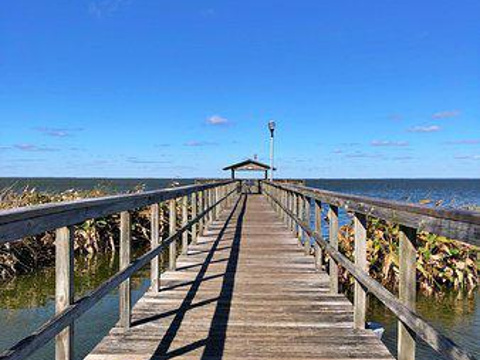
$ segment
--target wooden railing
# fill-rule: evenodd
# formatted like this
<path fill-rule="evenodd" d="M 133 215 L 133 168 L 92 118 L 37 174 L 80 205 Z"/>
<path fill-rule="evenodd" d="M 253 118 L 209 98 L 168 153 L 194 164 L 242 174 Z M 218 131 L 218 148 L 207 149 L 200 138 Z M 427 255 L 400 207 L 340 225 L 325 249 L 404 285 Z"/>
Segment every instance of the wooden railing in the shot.
<path fill-rule="evenodd" d="M 160 275 L 160 254 L 169 247 L 169 269 L 176 269 L 177 243 L 180 238 L 185 252 L 191 232 L 191 242 L 195 242 L 207 222 L 216 219 L 220 210 L 229 203 L 237 192 L 236 182 L 231 180 L 207 184 L 187 186 L 127 195 L 122 195 L 29 207 L 0 212 L 0 244 L 5 243 L 47 231 L 56 230 L 55 244 L 56 248 L 56 293 L 55 297 L 56 315 L 34 332 L 0 355 L 0 360 L 24 359 L 55 337 L 57 360 L 73 360 L 73 333 L 74 321 L 115 288 L 119 287 L 119 313 L 121 327 L 128 329 L 131 322 L 130 277 L 150 262 L 151 272 L 151 291 L 158 292 Z M 107 216 L 120 213 L 120 248 L 119 252 L 120 270 L 88 295 L 74 301 L 73 276 L 74 272 L 73 265 L 74 258 L 73 243 L 74 230 L 73 226 L 89 219 Z M 131 211 L 147 207 L 151 207 L 151 250 L 132 262 L 130 257 L 131 241 Z M 163 202 L 169 202 L 169 237 L 161 241 L 159 230 L 160 222 L 158 205 Z M 181 228 L 177 228 L 177 202 L 181 198 Z"/>
<path fill-rule="evenodd" d="M 310 239 L 313 239 L 315 259 L 318 267 L 322 265 L 322 252 L 328 253 L 329 261 L 330 288 L 333 293 L 338 293 L 338 268 L 339 264 L 354 277 L 354 327 L 362 330 L 365 326 L 366 314 L 366 296 L 368 291 L 375 296 L 399 318 L 398 360 L 415 360 L 415 337 L 419 338 L 448 359 L 463 360 L 471 360 L 476 358 L 459 347 L 451 340 L 442 334 L 415 313 L 416 291 L 416 239 L 418 231 L 425 231 L 480 246 L 480 213 L 476 212 L 429 208 L 429 207 L 320 190 L 306 187 L 263 181 L 262 186 L 263 191 L 271 201 L 273 206 L 293 232 L 301 238 L 309 239 L 304 242 L 306 255 L 310 253 Z M 399 299 L 368 275 L 366 237 L 367 221 L 371 216 L 400 225 Z M 338 212 L 339 206 L 354 214 L 354 243 L 354 264 L 338 250 Z M 328 205 L 328 215 L 329 237 L 327 242 L 322 236 L 321 217 L 322 204 Z M 310 222 L 313 203 L 315 224 L 311 229 Z"/>

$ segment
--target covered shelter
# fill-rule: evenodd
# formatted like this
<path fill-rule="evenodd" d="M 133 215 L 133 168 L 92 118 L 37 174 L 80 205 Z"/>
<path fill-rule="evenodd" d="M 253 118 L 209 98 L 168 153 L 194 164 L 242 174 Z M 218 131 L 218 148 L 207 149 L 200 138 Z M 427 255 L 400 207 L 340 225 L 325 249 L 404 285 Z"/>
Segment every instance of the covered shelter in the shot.
<path fill-rule="evenodd" d="M 231 171 L 231 178 L 235 180 L 235 173 L 238 171 L 264 171 L 264 178 L 267 179 L 268 177 L 268 172 L 272 168 L 268 165 L 252 159 L 248 159 L 241 162 L 233 164 L 222 169 L 226 171 L 229 170 Z M 275 168 L 272 170 L 276 170 Z"/>

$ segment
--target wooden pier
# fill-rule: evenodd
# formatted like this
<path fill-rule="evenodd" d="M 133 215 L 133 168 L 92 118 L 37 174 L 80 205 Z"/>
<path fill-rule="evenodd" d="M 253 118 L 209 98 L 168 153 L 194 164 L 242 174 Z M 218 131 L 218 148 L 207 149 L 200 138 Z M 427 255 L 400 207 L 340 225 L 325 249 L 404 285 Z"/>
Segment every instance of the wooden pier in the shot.
<path fill-rule="evenodd" d="M 329 277 L 325 272 L 316 270 L 314 257 L 305 255 L 297 240 L 284 224 L 263 195 L 244 195 L 232 206 L 222 212 L 217 220 L 211 223 L 204 235 L 199 237 L 197 244 L 189 246 L 187 253 L 178 258 L 176 271 L 168 271 L 162 274 L 160 292 L 145 294 L 133 308 L 131 328 L 125 331 L 121 326 L 115 327 L 86 359 L 94 360 L 202 359 L 368 359 L 392 359 L 391 355 L 371 330 L 355 330 L 353 324 L 353 306 L 344 296 L 330 293 Z"/>
<path fill-rule="evenodd" d="M 0 243 L 7 243 L 49 231 L 56 232 L 56 315 L 31 334 L 0 354 L 0 360 L 16 360 L 34 358 L 36 351 L 55 338 L 57 360 L 74 360 L 73 350 L 75 321 L 113 290 L 119 288 L 119 322 L 88 356 L 87 360 L 231 359 L 290 359 L 391 359 L 392 355 L 370 329 L 366 329 L 367 292 L 379 299 L 398 319 L 399 329 L 397 359 L 414 360 L 416 342 L 420 339 L 449 360 L 475 360 L 474 356 L 460 347 L 416 314 L 416 237 L 418 231 L 425 231 L 476 245 L 480 245 L 480 214 L 476 212 L 441 209 L 326 191 L 280 181 L 257 181 L 253 192 L 243 180 L 223 180 L 169 189 L 23 208 L 0 212 Z M 99 218 L 119 214 L 119 246 L 120 270 L 90 293 L 74 301 L 74 227 L 89 219 Z M 395 296 L 368 274 L 366 222 L 379 219 L 399 225 L 399 297 Z M 139 258 L 131 258 L 132 212 L 149 207 L 151 216 L 151 249 Z M 352 214 L 354 225 L 354 262 L 347 258 L 338 248 L 339 208 Z M 150 265 L 150 288 L 136 304 L 131 303 L 130 277 L 146 265 Z M 338 280 L 339 265 L 355 279 L 353 305 L 339 291 Z M 160 206 L 168 211 L 169 234 L 160 235 Z M 167 271 L 161 272 L 162 257 L 168 258 Z M 328 211 L 328 224 L 324 223 L 323 211 Z M 325 235 L 322 223 L 329 226 Z"/>

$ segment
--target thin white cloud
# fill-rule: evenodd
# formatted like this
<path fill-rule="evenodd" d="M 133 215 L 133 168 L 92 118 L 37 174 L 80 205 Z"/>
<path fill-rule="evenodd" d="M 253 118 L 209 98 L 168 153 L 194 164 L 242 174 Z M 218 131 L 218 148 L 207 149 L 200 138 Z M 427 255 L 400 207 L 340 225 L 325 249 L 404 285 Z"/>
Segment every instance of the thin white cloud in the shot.
<path fill-rule="evenodd" d="M 218 144 L 214 142 L 204 141 L 189 141 L 184 144 L 184 145 L 190 147 L 196 147 L 209 146 L 213 146 L 218 145 Z"/>
<path fill-rule="evenodd" d="M 451 118 L 456 117 L 460 115 L 460 111 L 458 110 L 451 110 L 449 111 L 442 111 L 432 114 L 432 118 L 435 119 L 440 119 Z"/>
<path fill-rule="evenodd" d="M 214 115 L 206 119 L 206 123 L 209 125 L 218 126 L 224 126 L 230 124 L 230 121 L 226 118 L 218 115 Z"/>
<path fill-rule="evenodd" d="M 34 145 L 34 144 L 23 143 L 21 144 L 17 144 L 13 145 L 13 148 L 21 151 L 30 152 L 52 152 L 57 151 L 60 149 L 43 146 Z"/>
<path fill-rule="evenodd" d="M 375 140 L 371 142 L 371 146 L 380 147 L 405 147 L 409 146 L 409 142 L 405 141 L 399 141 L 381 140 Z"/>
<path fill-rule="evenodd" d="M 459 155 L 455 156 L 455 159 L 462 160 L 480 160 L 480 155 Z"/>
<path fill-rule="evenodd" d="M 392 114 L 387 117 L 392 121 L 398 122 L 403 120 L 403 116 L 399 114 Z"/>
<path fill-rule="evenodd" d="M 376 154 L 360 152 L 353 152 L 355 153 L 350 153 L 345 155 L 346 158 L 379 158 L 383 157 L 379 154 Z"/>
<path fill-rule="evenodd" d="M 129 157 L 128 159 L 127 157 L 127 162 L 134 164 L 167 164 L 171 163 L 171 161 L 163 160 L 158 160 L 144 159 L 140 159 L 136 157 Z"/>
<path fill-rule="evenodd" d="M 343 143 L 339 144 L 342 146 L 353 147 L 359 146 L 361 144 L 358 142 L 351 142 L 347 143 Z"/>
<path fill-rule="evenodd" d="M 88 6 L 88 10 L 91 15 L 95 17 L 100 18 L 111 15 L 118 11 L 123 6 L 131 2 L 131 0 L 92 0 Z"/>
<path fill-rule="evenodd" d="M 59 128 L 41 127 L 37 127 L 39 128 L 35 128 L 35 130 L 40 132 L 45 135 L 53 137 L 66 137 L 70 136 L 75 132 L 81 131 L 84 129 L 78 128 Z"/>
<path fill-rule="evenodd" d="M 406 131 L 413 133 L 428 133 L 437 132 L 441 130 L 441 128 L 437 125 L 428 125 L 426 126 L 415 126 L 411 128 L 410 128 Z"/>
<path fill-rule="evenodd" d="M 453 145 L 479 145 L 480 143 L 480 139 L 463 139 L 459 140 L 447 141 L 446 144 Z"/>
<path fill-rule="evenodd" d="M 415 158 L 411 156 L 398 156 L 396 157 L 391 158 L 396 161 L 405 161 L 412 160 Z"/>

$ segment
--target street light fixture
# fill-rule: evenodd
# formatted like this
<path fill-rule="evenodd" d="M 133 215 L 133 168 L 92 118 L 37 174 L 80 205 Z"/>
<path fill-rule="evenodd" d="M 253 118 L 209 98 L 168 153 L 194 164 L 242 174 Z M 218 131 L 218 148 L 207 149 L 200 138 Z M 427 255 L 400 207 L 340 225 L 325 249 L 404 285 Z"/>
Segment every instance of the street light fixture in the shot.
<path fill-rule="evenodd" d="M 270 131 L 270 181 L 273 181 L 274 161 L 274 132 L 276 125 L 274 121 L 270 120 L 268 124 L 268 127 Z"/>

